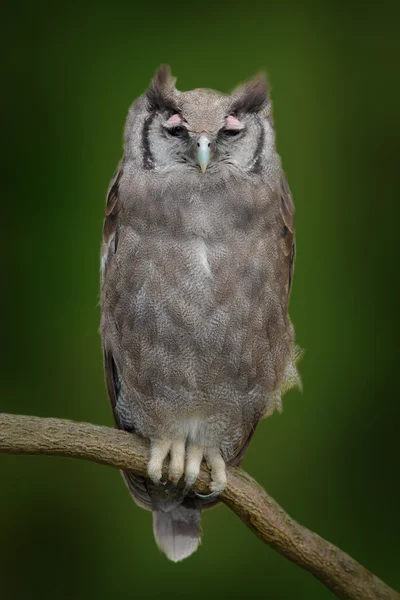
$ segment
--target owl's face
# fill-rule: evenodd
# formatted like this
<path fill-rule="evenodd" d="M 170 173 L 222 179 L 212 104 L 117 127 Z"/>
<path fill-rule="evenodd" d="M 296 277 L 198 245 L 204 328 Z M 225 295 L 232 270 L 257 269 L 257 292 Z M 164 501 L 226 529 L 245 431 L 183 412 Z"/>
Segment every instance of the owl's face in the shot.
<path fill-rule="evenodd" d="M 264 79 L 260 77 L 250 82 L 230 95 L 226 95 L 207 89 L 198 89 L 187 92 L 180 92 L 176 89 L 168 67 L 161 67 L 146 94 L 142 105 L 147 114 L 144 119 L 141 140 L 144 150 L 144 167 L 153 168 L 165 172 L 178 169 L 184 169 L 210 176 L 227 166 L 244 171 L 256 171 L 261 153 L 270 153 L 274 152 L 274 135 L 271 116 L 271 105 L 268 98 L 266 83 Z M 129 127 L 136 127 L 136 119 L 128 122 L 127 143 L 138 144 L 137 135 L 129 135 Z"/>

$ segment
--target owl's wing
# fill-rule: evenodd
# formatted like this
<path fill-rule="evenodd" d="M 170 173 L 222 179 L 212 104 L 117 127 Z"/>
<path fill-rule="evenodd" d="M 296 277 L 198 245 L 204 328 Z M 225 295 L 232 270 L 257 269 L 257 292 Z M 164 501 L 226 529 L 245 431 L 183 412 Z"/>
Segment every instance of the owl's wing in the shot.
<path fill-rule="evenodd" d="M 283 172 L 281 178 L 279 191 L 280 199 L 280 209 L 278 219 L 281 237 L 281 242 L 280 246 L 284 254 L 284 268 L 287 274 L 285 284 L 288 296 L 291 290 L 294 268 L 295 254 L 294 206 L 288 183 Z M 301 379 L 297 368 L 297 364 L 303 353 L 300 347 L 293 343 L 291 347 L 290 354 L 279 387 L 272 393 L 269 407 L 264 416 L 267 416 L 276 409 L 281 413 L 282 407 L 281 396 L 292 387 L 297 386 L 301 389 Z"/>
<path fill-rule="evenodd" d="M 120 390 L 120 384 L 114 360 L 112 354 L 104 349 L 104 363 L 106 383 L 109 397 L 113 411 L 114 419 L 116 427 L 123 430 L 126 430 L 121 423 L 116 407 Z M 144 478 L 136 475 L 130 471 L 120 471 L 130 492 L 138 505 L 145 509 L 152 510 L 152 503 L 147 488 L 146 482 Z"/>
<path fill-rule="evenodd" d="M 123 168 L 120 164 L 110 183 L 107 196 L 103 228 L 103 244 L 107 245 L 111 237 L 117 233 L 119 205 L 119 185 L 123 172 Z"/>
<path fill-rule="evenodd" d="M 107 264 L 112 258 L 117 250 L 118 238 L 119 196 L 119 185 L 124 168 L 120 165 L 110 183 L 106 204 L 103 228 L 102 269 L 102 278 L 104 278 L 107 268 Z M 114 419 L 116 427 L 123 430 L 127 430 L 121 422 L 117 409 L 117 404 L 119 396 L 121 392 L 121 383 L 114 358 L 112 353 L 103 346 L 105 378 L 108 394 L 113 412 Z M 138 504 L 145 509 L 151 510 L 152 504 L 148 494 L 145 479 L 135 475 L 129 471 L 123 471 L 121 473 L 130 492 Z"/>
<path fill-rule="evenodd" d="M 281 228 L 281 234 L 284 241 L 284 251 L 287 258 L 288 266 L 288 294 L 290 293 L 294 269 L 295 255 L 294 219 L 294 205 L 288 184 L 285 176 L 283 173 L 281 177 L 280 194 L 280 198 L 281 202 L 280 206 Z"/>
<path fill-rule="evenodd" d="M 107 195 L 103 227 L 102 260 L 102 285 L 103 287 L 108 265 L 115 253 L 117 246 L 118 224 L 119 202 L 119 185 L 123 172 L 123 168 L 120 164 L 110 183 Z M 122 428 L 116 411 L 116 407 L 120 385 L 115 363 L 112 354 L 103 347 L 104 357 L 104 363 L 106 383 L 109 397 L 114 415 L 115 422 L 118 428 Z"/>

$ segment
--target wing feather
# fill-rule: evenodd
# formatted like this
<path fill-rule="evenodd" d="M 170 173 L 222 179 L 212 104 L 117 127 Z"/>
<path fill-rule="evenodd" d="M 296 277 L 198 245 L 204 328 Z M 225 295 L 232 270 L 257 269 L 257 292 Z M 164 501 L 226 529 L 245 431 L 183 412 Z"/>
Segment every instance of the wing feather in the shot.
<path fill-rule="evenodd" d="M 110 183 L 109 189 L 107 194 L 107 198 L 105 212 L 103 228 L 103 243 L 107 245 L 111 237 L 116 231 L 118 222 L 119 202 L 119 186 L 123 171 L 123 167 L 120 165 Z"/>
<path fill-rule="evenodd" d="M 107 264 L 117 252 L 118 230 L 119 204 L 119 186 L 123 171 L 121 163 L 110 183 L 107 197 L 104 220 L 103 231 L 102 265 L 102 277 L 104 278 L 107 271 Z M 112 353 L 103 346 L 104 364 L 105 375 L 107 390 L 113 413 L 115 425 L 117 428 L 128 431 L 121 421 L 117 408 L 118 399 L 121 392 L 121 382 L 117 367 Z M 151 510 L 152 506 L 151 500 L 147 490 L 146 480 L 129 471 L 120 471 L 131 494 L 139 505 L 146 509 Z"/>
<path fill-rule="evenodd" d="M 285 176 L 283 173 L 281 178 L 280 197 L 281 202 L 280 207 L 280 214 L 282 222 L 281 230 L 281 234 L 284 239 L 284 251 L 288 261 L 288 294 L 290 293 L 292 282 L 294 269 L 295 255 L 294 207 L 292 196 Z"/>

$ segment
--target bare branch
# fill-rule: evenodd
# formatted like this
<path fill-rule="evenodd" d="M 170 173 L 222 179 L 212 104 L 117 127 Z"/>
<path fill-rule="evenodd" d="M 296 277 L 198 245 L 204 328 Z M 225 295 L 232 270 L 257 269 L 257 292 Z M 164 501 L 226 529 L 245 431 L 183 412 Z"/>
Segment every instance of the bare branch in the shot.
<path fill-rule="evenodd" d="M 262 540 L 293 562 L 311 573 L 340 598 L 348 600 L 400 600 L 400 595 L 345 553 L 295 521 L 248 475 L 238 468 L 228 468 L 228 486 L 220 498 Z M 0 414 L 0 453 L 21 454 L 47 454 L 88 460 L 145 475 L 148 456 L 148 444 L 135 435 L 106 427 L 57 419 Z M 195 489 L 203 493 L 208 491 L 209 473 L 204 467 Z"/>

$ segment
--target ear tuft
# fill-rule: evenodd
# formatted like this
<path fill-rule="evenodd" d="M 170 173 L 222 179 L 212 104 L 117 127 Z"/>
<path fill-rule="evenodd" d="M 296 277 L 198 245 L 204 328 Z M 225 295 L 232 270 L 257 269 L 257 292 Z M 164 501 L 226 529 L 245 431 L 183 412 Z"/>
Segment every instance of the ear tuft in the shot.
<path fill-rule="evenodd" d="M 269 104 L 269 91 L 267 79 L 264 74 L 260 74 L 233 92 L 233 103 L 231 109 L 232 113 L 251 112 L 249 113 L 259 112 Z"/>
<path fill-rule="evenodd" d="M 157 71 L 148 90 L 147 90 L 146 94 L 149 104 L 150 110 L 155 111 L 163 110 L 177 112 L 177 108 L 174 99 L 175 91 L 175 83 L 176 79 L 172 76 L 170 68 L 168 65 L 161 65 Z"/>

